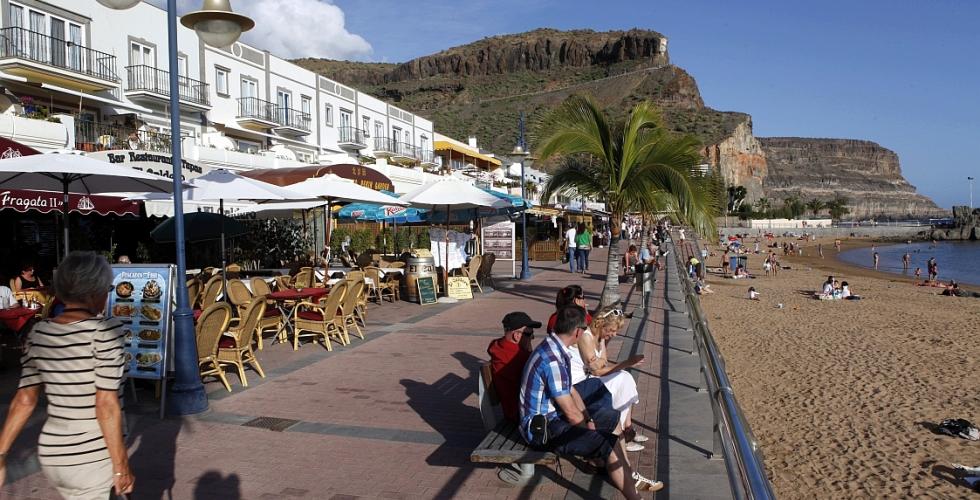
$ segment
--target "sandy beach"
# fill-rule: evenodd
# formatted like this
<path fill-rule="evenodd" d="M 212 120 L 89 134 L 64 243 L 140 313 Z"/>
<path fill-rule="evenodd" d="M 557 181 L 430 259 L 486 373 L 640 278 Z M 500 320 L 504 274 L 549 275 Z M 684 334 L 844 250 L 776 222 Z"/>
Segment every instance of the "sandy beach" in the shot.
<path fill-rule="evenodd" d="M 980 465 L 980 443 L 936 434 L 929 427 L 945 418 L 961 418 L 980 423 L 980 344 L 975 337 L 980 329 L 980 299 L 939 296 L 941 289 L 913 286 L 908 280 L 840 263 L 831 240 L 805 243 L 805 257 L 780 257 L 782 265 L 792 267 L 767 278 L 761 268 L 763 257 L 751 255 L 748 266 L 756 279 L 731 280 L 712 275 L 708 282 L 716 293 L 701 297 L 711 330 L 721 348 L 739 400 L 760 442 L 777 495 L 782 498 L 955 498 L 976 495 L 955 480 L 950 463 Z M 829 273 L 850 284 L 853 292 L 864 297 L 859 301 L 823 301 L 812 298 Z M 761 292 L 761 302 L 747 300 L 749 285 Z M 708 267 L 721 265 L 716 246 Z M 816 256 L 816 244 L 823 243 L 825 259 Z M 849 240 L 847 246 L 871 244 L 866 240 Z"/>

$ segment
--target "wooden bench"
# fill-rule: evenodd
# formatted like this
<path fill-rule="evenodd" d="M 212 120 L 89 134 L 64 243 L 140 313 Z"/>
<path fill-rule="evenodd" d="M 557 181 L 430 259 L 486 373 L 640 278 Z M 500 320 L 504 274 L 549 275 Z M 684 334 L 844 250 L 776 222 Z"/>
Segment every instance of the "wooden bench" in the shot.
<path fill-rule="evenodd" d="M 471 461 L 477 463 L 490 463 L 501 464 L 497 477 L 508 484 L 517 485 L 526 484 L 534 474 L 534 466 L 538 464 L 549 465 L 557 463 L 558 457 L 555 453 L 536 450 L 528 447 L 521 435 L 519 426 L 502 418 L 502 413 L 492 379 L 491 365 L 487 363 L 481 366 L 479 380 L 478 395 L 480 403 L 480 411 L 484 426 L 488 433 L 471 455 Z"/>

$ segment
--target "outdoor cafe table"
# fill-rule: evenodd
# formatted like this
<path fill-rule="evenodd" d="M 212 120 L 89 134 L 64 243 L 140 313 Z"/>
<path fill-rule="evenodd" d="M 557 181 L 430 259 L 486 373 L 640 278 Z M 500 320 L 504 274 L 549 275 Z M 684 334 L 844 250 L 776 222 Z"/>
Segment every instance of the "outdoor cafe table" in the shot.
<path fill-rule="evenodd" d="M 17 334 L 39 310 L 37 310 L 20 306 L 12 308 L 0 310 L 0 321 L 7 328 Z"/>
<path fill-rule="evenodd" d="M 278 309 L 283 318 L 283 328 L 277 334 L 275 343 L 279 341 L 280 335 L 286 329 L 286 339 L 291 332 L 295 336 L 294 326 L 291 321 L 294 312 L 299 302 L 308 299 L 312 302 L 316 302 L 320 298 L 329 293 L 329 289 L 316 287 L 296 289 L 290 289 L 272 292 L 266 296 L 267 299 L 275 301 Z"/>

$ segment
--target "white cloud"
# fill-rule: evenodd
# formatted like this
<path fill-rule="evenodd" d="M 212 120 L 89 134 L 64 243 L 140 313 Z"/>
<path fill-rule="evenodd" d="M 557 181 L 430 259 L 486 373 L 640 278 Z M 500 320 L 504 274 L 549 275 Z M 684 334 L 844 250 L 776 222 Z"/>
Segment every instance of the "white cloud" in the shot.
<path fill-rule="evenodd" d="M 345 15 L 340 7 L 323 0 L 240 0 L 231 3 L 235 10 L 252 18 L 256 24 L 254 28 L 242 36 L 243 41 L 258 48 L 268 50 L 275 55 L 285 58 L 320 57 L 335 59 L 367 59 L 373 51 L 371 45 L 361 36 L 348 32 L 345 26 Z M 200 8 L 200 0 L 178 0 L 178 13 L 183 14 Z M 166 0 L 148 0 L 154 4 L 165 8 Z"/>

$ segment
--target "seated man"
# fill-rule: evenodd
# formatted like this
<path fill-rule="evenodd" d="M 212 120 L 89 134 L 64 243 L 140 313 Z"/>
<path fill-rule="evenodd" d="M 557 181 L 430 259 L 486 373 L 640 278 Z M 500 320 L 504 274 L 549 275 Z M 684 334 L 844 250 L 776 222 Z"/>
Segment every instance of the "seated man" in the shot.
<path fill-rule="evenodd" d="M 0 285 L 0 309 L 5 309 L 14 307 L 17 303 L 17 299 L 13 295 L 12 291 L 9 287 Z"/>
<path fill-rule="evenodd" d="M 525 312 L 512 312 L 504 316 L 502 321 L 504 332 L 503 337 L 493 340 L 490 344 L 487 351 L 491 359 L 491 368 L 494 386 L 503 411 L 504 417 L 514 422 L 519 422 L 519 396 L 520 386 L 523 370 L 531 352 L 531 342 L 534 336 L 533 329 L 540 328 L 543 324 L 532 320 Z"/>
<path fill-rule="evenodd" d="M 650 480 L 631 470 L 622 441 L 612 432 L 619 424 L 619 412 L 604 409 L 589 414 L 582 399 L 571 383 L 570 360 L 566 349 L 576 345 L 586 327 L 584 311 L 578 307 L 566 307 L 559 311 L 556 323 L 556 332 L 541 342 L 533 352 L 525 367 L 521 384 L 520 402 L 521 416 L 520 430 L 523 437 L 532 447 L 552 450 L 560 454 L 580 456 L 589 459 L 604 460 L 610 481 L 628 499 L 640 498 L 636 490 L 655 491 L 663 488 L 663 482 Z"/>

